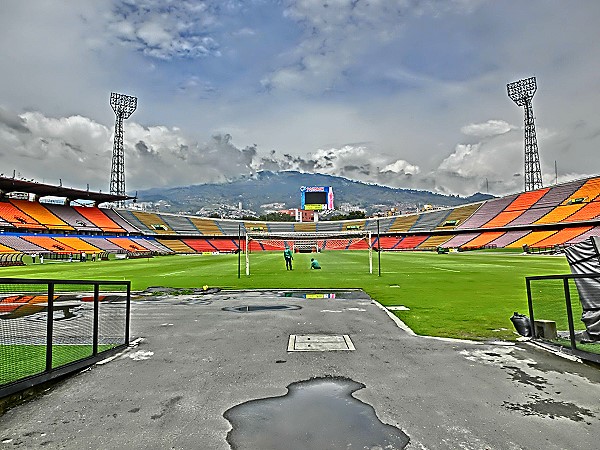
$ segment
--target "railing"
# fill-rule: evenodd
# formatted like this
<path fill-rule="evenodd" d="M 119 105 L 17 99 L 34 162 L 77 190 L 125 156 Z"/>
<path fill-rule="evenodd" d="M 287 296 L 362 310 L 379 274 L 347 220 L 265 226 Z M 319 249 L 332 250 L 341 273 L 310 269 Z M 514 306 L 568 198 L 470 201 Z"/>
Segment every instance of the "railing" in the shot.
<path fill-rule="evenodd" d="M 61 280 L 0 278 L 0 399 L 77 371 L 92 365 L 113 353 L 129 345 L 131 281 Z"/>
<path fill-rule="evenodd" d="M 549 344 L 560 347 L 562 349 L 568 349 L 571 354 L 585 360 L 600 363 L 600 341 L 593 341 L 589 339 L 583 339 L 588 342 L 577 342 L 579 336 L 584 336 L 586 329 L 582 321 L 575 327 L 574 312 L 581 314 L 583 312 L 574 280 L 596 280 L 598 284 L 598 296 L 600 296 L 600 273 L 580 274 L 537 276 L 526 277 L 526 284 L 530 323 L 533 340 L 542 340 Z M 534 302 L 533 298 L 534 292 L 537 298 L 536 302 L 538 311 L 546 320 L 536 321 L 534 313 Z M 540 330 L 547 324 L 553 326 L 553 336 L 544 336 Z M 558 331 L 568 326 L 568 339 Z M 573 306 L 572 298 L 577 300 Z"/>

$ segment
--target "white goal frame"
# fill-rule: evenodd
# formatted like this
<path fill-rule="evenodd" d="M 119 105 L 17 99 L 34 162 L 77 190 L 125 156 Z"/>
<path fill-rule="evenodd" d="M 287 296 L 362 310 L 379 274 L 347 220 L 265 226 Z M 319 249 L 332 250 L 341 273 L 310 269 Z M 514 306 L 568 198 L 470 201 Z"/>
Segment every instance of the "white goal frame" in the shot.
<path fill-rule="evenodd" d="M 245 255 L 246 275 L 250 276 L 250 242 L 255 241 L 280 245 L 282 252 L 286 245 L 294 250 L 301 248 L 305 249 L 310 248 L 314 248 L 316 252 L 320 252 L 326 244 L 336 240 L 345 241 L 347 246 L 365 240 L 368 246 L 369 274 L 373 274 L 373 252 L 372 231 L 323 231 L 321 232 L 247 232 L 246 237 Z M 334 250 L 335 248 L 325 248 L 325 251 L 329 249 Z"/>

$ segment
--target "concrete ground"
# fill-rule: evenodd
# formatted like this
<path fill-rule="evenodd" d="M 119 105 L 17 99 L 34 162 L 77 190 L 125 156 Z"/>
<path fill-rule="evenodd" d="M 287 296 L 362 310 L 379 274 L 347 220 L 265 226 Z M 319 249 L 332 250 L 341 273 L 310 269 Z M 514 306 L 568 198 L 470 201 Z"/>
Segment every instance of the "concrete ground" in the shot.
<path fill-rule="evenodd" d="M 107 362 L 63 381 L 40 397 L 11 409 L 0 417 L 0 450 L 16 448 L 87 449 L 229 449 L 226 437 L 232 425 L 222 416 L 227 410 L 249 400 L 285 395 L 289 384 L 317 377 L 340 376 L 366 385 L 352 395 L 373 407 L 382 422 L 396 426 L 410 437 L 409 449 L 598 449 L 600 440 L 600 370 L 549 354 L 525 344 L 509 345 L 444 340 L 415 336 L 400 328 L 381 307 L 363 294 L 348 298 L 288 298 L 281 291 L 258 292 L 223 292 L 211 295 L 155 296 L 132 303 L 132 336 L 143 338 L 138 346 Z M 289 335 L 320 334 L 350 335 L 356 351 L 287 352 Z M 281 309 L 251 311 L 258 306 L 276 306 Z"/>

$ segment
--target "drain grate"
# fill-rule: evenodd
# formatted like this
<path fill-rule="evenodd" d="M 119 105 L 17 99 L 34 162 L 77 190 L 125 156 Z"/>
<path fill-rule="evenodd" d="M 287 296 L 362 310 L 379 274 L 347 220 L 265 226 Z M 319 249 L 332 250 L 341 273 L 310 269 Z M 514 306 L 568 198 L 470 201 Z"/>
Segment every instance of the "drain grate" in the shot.
<path fill-rule="evenodd" d="M 353 351 L 355 348 L 349 336 L 350 335 L 296 335 L 292 334 L 289 338 L 288 345 L 288 352 L 301 351 Z"/>

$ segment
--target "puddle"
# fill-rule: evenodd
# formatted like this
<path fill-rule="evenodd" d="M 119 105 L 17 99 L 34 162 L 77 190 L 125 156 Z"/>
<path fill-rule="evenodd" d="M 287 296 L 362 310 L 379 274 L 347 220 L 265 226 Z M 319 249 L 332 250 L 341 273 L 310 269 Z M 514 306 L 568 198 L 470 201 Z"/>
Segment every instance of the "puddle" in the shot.
<path fill-rule="evenodd" d="M 372 407 L 353 397 L 352 393 L 366 386 L 351 380 L 340 378 L 321 378 L 294 383 L 288 386 L 288 393 L 283 396 L 250 401 L 236 406 L 226 411 L 223 416 L 232 424 L 232 429 L 227 436 L 227 441 L 233 449 L 290 450 L 329 450 L 355 448 L 360 449 L 404 449 L 409 442 L 409 437 L 398 428 L 381 422 Z"/>
<path fill-rule="evenodd" d="M 243 313 L 261 311 L 270 311 L 293 310 L 298 310 L 303 308 L 297 305 L 240 305 L 242 306 L 230 307 L 225 307 L 221 309 L 224 311 L 228 311 L 232 312 Z"/>

